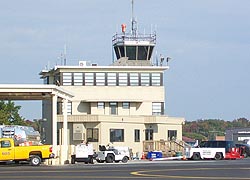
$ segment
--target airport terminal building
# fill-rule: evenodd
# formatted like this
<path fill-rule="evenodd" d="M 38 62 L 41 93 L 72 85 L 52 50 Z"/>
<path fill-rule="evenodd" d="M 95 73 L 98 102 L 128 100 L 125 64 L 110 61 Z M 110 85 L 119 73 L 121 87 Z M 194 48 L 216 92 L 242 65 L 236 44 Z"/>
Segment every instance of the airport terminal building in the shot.
<path fill-rule="evenodd" d="M 127 34 L 124 28 L 121 34 L 116 34 L 113 38 L 113 46 L 117 59 L 111 65 L 105 66 L 99 66 L 96 64 L 89 64 L 85 61 L 79 61 L 79 64 L 72 66 L 65 65 L 57 66 L 51 69 L 40 71 L 40 77 L 44 80 L 44 84 L 50 85 L 53 84 L 61 87 L 66 91 L 71 93 L 74 97 L 69 101 L 63 103 L 59 97 L 57 100 L 57 118 L 57 141 L 59 145 L 64 142 L 75 145 L 79 143 L 83 140 L 93 144 L 94 148 L 98 151 L 98 146 L 103 145 L 112 144 L 118 146 L 129 146 L 134 153 L 143 152 L 143 142 L 148 141 L 152 141 L 169 140 L 173 139 L 182 140 L 182 125 L 184 122 L 184 118 L 165 116 L 165 99 L 164 72 L 169 68 L 167 63 L 162 60 L 157 64 L 153 64 L 151 60 L 152 53 L 155 46 L 156 36 L 152 34 L 140 36 L 137 34 Z M 48 120 L 44 125 L 45 129 L 51 129 L 53 123 L 51 113 L 52 106 L 51 101 L 44 99 L 42 107 L 42 116 Z M 47 130 L 44 137 L 47 143 L 52 143 L 53 139 L 51 131 Z M 67 126 L 62 125 L 65 118 L 67 118 Z M 67 141 L 63 140 L 67 137 Z"/>

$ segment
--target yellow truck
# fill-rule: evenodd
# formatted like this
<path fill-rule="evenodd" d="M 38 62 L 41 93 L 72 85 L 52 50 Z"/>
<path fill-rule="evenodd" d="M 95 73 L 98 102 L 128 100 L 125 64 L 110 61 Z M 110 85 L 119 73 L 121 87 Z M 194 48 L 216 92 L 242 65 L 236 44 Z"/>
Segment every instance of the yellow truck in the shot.
<path fill-rule="evenodd" d="M 14 144 L 14 140 L 11 138 L 0 138 L 0 161 L 15 161 L 13 162 L 18 163 L 21 161 L 26 161 L 30 163 L 31 165 L 35 166 L 39 166 L 43 160 L 44 161 L 46 159 L 53 158 L 54 156 L 54 154 L 52 152 L 52 146 L 50 145 L 45 145 L 25 146 L 15 146 Z"/>

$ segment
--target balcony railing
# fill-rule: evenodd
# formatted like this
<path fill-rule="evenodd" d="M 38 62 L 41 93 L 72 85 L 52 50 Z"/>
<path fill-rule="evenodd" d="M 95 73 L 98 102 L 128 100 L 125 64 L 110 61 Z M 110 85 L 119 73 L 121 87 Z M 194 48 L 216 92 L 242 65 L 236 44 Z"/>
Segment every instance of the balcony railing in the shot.
<path fill-rule="evenodd" d="M 135 36 L 134 36 L 130 34 L 115 34 L 112 39 L 112 41 L 113 45 L 119 42 L 130 41 L 149 41 L 151 43 L 155 44 L 156 42 L 156 34 L 138 34 Z"/>
<path fill-rule="evenodd" d="M 138 123 L 153 124 L 164 123 L 168 123 L 173 124 L 171 123 L 177 124 L 185 122 L 183 118 L 176 118 L 164 116 L 148 116 L 128 115 L 98 115 L 84 114 L 82 115 L 68 115 L 67 117 L 67 121 L 70 122 L 102 122 L 106 121 L 119 122 L 133 122 Z M 58 115 L 57 118 L 58 122 L 63 122 L 63 115 Z"/>

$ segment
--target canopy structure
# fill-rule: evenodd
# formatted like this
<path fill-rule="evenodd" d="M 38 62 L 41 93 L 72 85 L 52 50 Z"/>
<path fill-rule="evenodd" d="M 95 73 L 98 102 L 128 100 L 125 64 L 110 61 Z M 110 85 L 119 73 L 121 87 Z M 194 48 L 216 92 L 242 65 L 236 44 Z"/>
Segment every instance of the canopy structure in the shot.
<path fill-rule="evenodd" d="M 48 85 L 28 84 L 0 84 L 0 100 L 42 100 L 50 98 L 54 95 L 56 95 L 61 98 L 64 99 L 71 100 L 72 96 L 74 95 L 58 86 L 54 85 Z"/>
<path fill-rule="evenodd" d="M 57 104 L 58 98 L 62 99 L 63 104 L 64 102 L 63 117 L 63 129 L 64 133 L 63 133 L 65 137 L 63 139 L 62 145 L 66 147 L 68 143 L 67 140 L 67 109 L 66 109 L 68 101 L 71 101 L 73 97 L 73 94 L 56 85 L 49 85 L 27 84 L 0 84 L 0 100 L 21 100 L 25 101 L 34 100 L 51 100 L 52 107 L 51 116 L 52 118 L 51 122 L 52 128 L 52 139 L 53 149 L 54 150 L 56 155 L 57 145 Z M 62 157 L 66 157 L 67 152 L 67 148 L 63 148 Z"/>

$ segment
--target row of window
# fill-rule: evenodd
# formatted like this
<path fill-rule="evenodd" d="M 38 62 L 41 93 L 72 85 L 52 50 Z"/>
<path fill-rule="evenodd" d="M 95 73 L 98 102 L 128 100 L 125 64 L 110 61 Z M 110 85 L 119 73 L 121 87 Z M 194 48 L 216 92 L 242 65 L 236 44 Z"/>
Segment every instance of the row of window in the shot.
<path fill-rule="evenodd" d="M 162 102 L 153 102 L 152 105 L 152 115 L 163 115 L 164 113 L 164 103 Z M 111 102 L 109 103 L 110 113 L 112 115 L 118 115 L 118 103 L 116 102 Z M 122 102 L 122 108 L 125 109 L 130 109 L 130 103 L 128 102 Z M 105 103 L 103 102 L 98 102 L 97 104 L 97 108 L 100 109 L 104 109 L 105 107 Z"/>
<path fill-rule="evenodd" d="M 163 115 L 164 113 L 164 103 L 162 102 L 153 102 L 152 105 L 152 115 Z M 113 115 L 118 115 L 118 102 L 109 102 L 110 114 Z M 67 105 L 67 114 L 70 115 L 72 114 L 72 102 L 68 102 Z M 62 114 L 62 104 L 63 103 L 59 102 L 57 104 L 57 114 Z M 130 102 L 122 102 L 122 108 L 125 109 L 130 109 Z M 97 108 L 100 109 L 104 109 L 105 107 L 105 102 L 97 102 Z"/>
<path fill-rule="evenodd" d="M 76 86 L 163 86 L 163 73 L 110 73 L 112 72 L 108 73 L 101 72 L 97 73 L 91 72 L 88 72 L 84 73 L 62 73 L 62 85 L 69 86 L 73 85 Z"/>
<path fill-rule="evenodd" d="M 110 129 L 110 142 L 124 142 L 124 129 Z M 87 128 L 87 141 L 90 142 L 98 142 L 99 140 L 99 129 L 97 128 Z M 153 133 L 154 133 L 153 129 L 146 129 L 145 132 L 145 140 L 153 140 Z M 177 135 L 177 130 L 168 130 L 168 134 L 169 140 L 176 139 Z M 134 142 L 140 142 L 140 129 L 135 129 L 134 132 Z"/>

